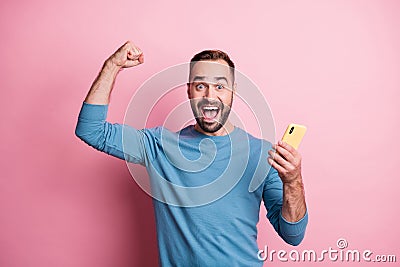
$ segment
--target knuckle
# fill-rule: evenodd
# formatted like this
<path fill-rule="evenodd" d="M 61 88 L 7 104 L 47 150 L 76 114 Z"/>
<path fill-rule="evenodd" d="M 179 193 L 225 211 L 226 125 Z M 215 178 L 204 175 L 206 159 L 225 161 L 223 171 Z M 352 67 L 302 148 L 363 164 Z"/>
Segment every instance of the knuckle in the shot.
<path fill-rule="evenodd" d="M 295 166 L 297 163 L 297 162 L 296 158 L 292 158 L 290 162 L 291 164 L 291 165 Z"/>

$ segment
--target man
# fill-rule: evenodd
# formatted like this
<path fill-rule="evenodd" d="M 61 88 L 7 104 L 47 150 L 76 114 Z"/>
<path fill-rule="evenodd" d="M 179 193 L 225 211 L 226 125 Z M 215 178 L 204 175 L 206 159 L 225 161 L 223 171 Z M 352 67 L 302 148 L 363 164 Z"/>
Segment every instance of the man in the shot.
<path fill-rule="evenodd" d="M 174 135 L 162 127 L 138 130 L 131 127 L 124 134 L 129 142 L 129 151 L 124 150 L 122 132 L 126 125 L 112 124 L 105 121 L 111 92 L 118 72 L 123 68 L 134 67 L 144 62 L 144 56 L 140 49 L 128 41 L 106 60 L 83 103 L 75 134 L 84 141 L 99 150 L 125 160 L 144 165 L 150 175 L 152 187 L 163 196 L 167 196 L 170 191 L 159 185 L 160 175 L 169 182 L 189 188 L 207 185 L 224 175 L 228 182 L 233 181 L 232 186 L 217 198 L 212 201 L 198 205 L 190 201 L 201 199 L 213 194 L 213 190 L 185 196 L 172 192 L 177 202 L 172 206 L 167 199 L 153 199 L 156 220 L 158 244 L 161 266 L 262 266 L 262 262 L 257 258 L 257 232 L 256 225 L 259 219 L 259 210 L 262 199 L 267 210 L 267 217 L 281 238 L 291 245 L 298 245 L 303 239 L 308 219 L 301 172 L 301 156 L 292 146 L 281 142 L 272 146 L 269 142 L 255 138 L 229 121 L 229 114 L 236 88 L 234 68 L 234 64 L 226 53 L 218 50 L 207 50 L 195 55 L 191 61 L 187 92 L 196 123 L 179 131 L 179 149 L 181 153 L 170 153 L 168 140 L 164 145 L 161 134 L 165 131 L 169 137 Z M 193 171 L 175 165 L 173 160 L 183 155 L 188 159 L 187 167 L 205 154 L 213 161 L 204 168 Z M 252 177 L 259 175 L 264 181 L 258 188 L 250 193 L 249 187 Z M 261 176 L 257 165 L 260 158 L 262 172 Z M 237 171 L 241 162 L 245 162 L 243 170 Z M 212 146 L 208 146 L 204 140 L 211 140 Z M 249 153 L 237 153 L 246 150 L 246 143 Z M 269 148 L 267 153 L 264 148 Z"/>

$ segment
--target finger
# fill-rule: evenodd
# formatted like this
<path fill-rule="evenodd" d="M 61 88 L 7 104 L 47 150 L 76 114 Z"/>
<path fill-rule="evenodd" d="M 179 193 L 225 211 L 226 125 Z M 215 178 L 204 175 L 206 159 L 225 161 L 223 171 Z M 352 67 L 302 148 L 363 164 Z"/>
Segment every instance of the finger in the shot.
<path fill-rule="evenodd" d="M 130 53 L 128 52 L 132 52 L 132 43 L 129 41 L 126 42 L 118 49 L 116 53 L 121 53 L 126 55 Z"/>
<path fill-rule="evenodd" d="M 127 51 L 127 59 L 130 60 L 135 60 L 134 54 L 132 49 L 130 48 L 128 48 Z"/>
<path fill-rule="evenodd" d="M 131 52 L 135 59 L 139 58 L 140 55 L 143 54 L 143 53 L 140 48 L 131 43 L 130 47 L 129 47 Z"/>
<path fill-rule="evenodd" d="M 142 63 L 143 62 L 141 62 L 137 59 L 135 60 L 127 60 L 123 67 L 123 68 L 127 68 L 131 67 L 136 66 Z"/>
<path fill-rule="evenodd" d="M 268 159 L 267 159 L 269 164 L 279 172 L 277 173 L 282 173 L 286 170 L 275 161 L 270 157 L 268 157 Z"/>
<path fill-rule="evenodd" d="M 137 54 L 138 51 L 140 51 L 140 49 L 134 45 L 131 41 L 128 41 L 124 43 L 125 44 L 120 47 L 120 50 L 125 50 L 133 52 L 133 54 Z"/>
<path fill-rule="evenodd" d="M 288 169 L 292 164 L 289 162 L 278 153 L 275 153 L 270 150 L 269 149 L 268 153 L 271 158 L 273 158 L 273 160 L 285 169 Z"/>
<path fill-rule="evenodd" d="M 138 59 L 141 64 L 144 63 L 144 54 L 142 53 L 139 57 Z"/>
<path fill-rule="evenodd" d="M 298 154 L 298 152 L 294 147 L 287 143 L 283 141 L 279 141 L 278 143 L 280 146 L 284 148 L 291 153 L 291 154 L 296 155 L 297 152 Z"/>
<path fill-rule="evenodd" d="M 139 59 L 143 54 L 144 53 L 140 52 L 142 51 L 134 47 L 132 48 L 128 51 L 127 57 L 128 55 L 128 59 L 135 60 Z"/>
<path fill-rule="evenodd" d="M 284 147 L 279 145 L 277 145 L 275 149 L 277 152 L 279 154 L 287 160 L 287 161 L 292 162 L 293 162 L 294 158 L 294 155 Z"/>
<path fill-rule="evenodd" d="M 127 55 L 127 60 L 134 61 L 139 60 L 140 55 L 135 55 L 131 52 L 128 52 Z"/>
<path fill-rule="evenodd" d="M 135 46 L 133 46 L 133 50 L 136 55 L 138 55 L 142 54 L 142 52 L 140 48 Z"/>

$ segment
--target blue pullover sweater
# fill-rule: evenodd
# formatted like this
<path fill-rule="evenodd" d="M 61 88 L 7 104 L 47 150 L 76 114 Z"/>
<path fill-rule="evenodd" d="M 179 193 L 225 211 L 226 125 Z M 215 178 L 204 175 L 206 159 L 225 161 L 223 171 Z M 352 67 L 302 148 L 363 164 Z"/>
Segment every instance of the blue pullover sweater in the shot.
<path fill-rule="evenodd" d="M 298 245 L 303 239 L 308 220 L 308 213 L 296 223 L 286 221 L 281 214 L 283 189 L 281 180 L 276 170 L 267 163 L 267 152 L 271 147 L 271 143 L 254 137 L 237 127 L 227 136 L 209 136 L 196 131 L 192 125 L 184 128 L 175 134 L 163 127 L 150 128 L 138 130 L 124 124 L 112 124 L 106 121 L 108 105 L 94 105 L 83 102 L 76 129 L 76 135 L 85 142 L 96 149 L 129 162 L 144 166 L 149 174 L 155 214 L 160 266 L 262 266 L 263 262 L 258 259 L 257 234 L 256 226 L 259 220 L 260 205 L 262 200 L 267 211 L 267 217 L 280 237 L 289 244 Z"/>

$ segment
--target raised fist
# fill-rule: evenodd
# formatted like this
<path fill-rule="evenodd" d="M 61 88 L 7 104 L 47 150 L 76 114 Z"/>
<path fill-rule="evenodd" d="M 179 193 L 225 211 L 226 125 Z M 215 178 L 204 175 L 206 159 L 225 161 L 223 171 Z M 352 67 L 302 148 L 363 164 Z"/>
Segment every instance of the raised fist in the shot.
<path fill-rule="evenodd" d="M 108 62 L 120 68 L 127 68 L 131 67 L 136 66 L 143 63 L 144 61 L 144 56 L 142 51 L 130 41 L 128 41 L 123 45 L 112 55 L 107 59 Z"/>

